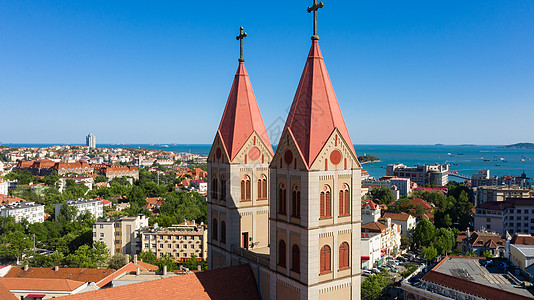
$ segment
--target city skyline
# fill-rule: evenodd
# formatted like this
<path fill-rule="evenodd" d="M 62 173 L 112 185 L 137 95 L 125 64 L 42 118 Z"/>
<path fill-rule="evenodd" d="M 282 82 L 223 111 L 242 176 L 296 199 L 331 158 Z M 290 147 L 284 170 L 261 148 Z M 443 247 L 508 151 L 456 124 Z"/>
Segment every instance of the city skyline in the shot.
<path fill-rule="evenodd" d="M 269 128 L 282 127 L 295 92 L 311 33 L 311 23 L 305 9 L 311 0 L 296 3 L 286 3 L 282 9 L 258 4 L 218 3 L 139 3 L 39 3 L 21 2 L 5 4 L 0 16 L 5 21 L 0 31 L 6 46 L 0 49 L 0 63 L 4 72 L 0 76 L 0 98 L 5 111 L 24 111 L 25 119 L 36 121 L 21 122 L 19 113 L 4 114 L 0 121 L 1 127 L 9 129 L 0 133 L 2 143 L 82 143 L 87 132 L 93 132 L 101 144 L 115 143 L 146 144 L 155 143 L 210 144 L 213 140 L 213 129 L 217 128 L 239 58 L 239 43 L 235 39 L 241 25 L 249 35 L 244 41 L 244 58 L 265 124 Z M 529 114 L 534 108 L 532 80 L 534 76 L 534 59 L 529 55 L 534 49 L 534 22 L 530 17 L 534 11 L 534 6 L 528 3 L 472 2 L 466 4 L 458 1 L 436 4 L 417 2 L 354 3 L 350 1 L 325 1 L 326 10 L 319 12 L 318 30 L 321 46 L 347 126 L 355 144 L 466 144 L 495 145 L 530 142 L 521 131 L 509 128 L 530 128 Z M 273 145 L 278 142 L 277 136 L 269 136 Z"/>

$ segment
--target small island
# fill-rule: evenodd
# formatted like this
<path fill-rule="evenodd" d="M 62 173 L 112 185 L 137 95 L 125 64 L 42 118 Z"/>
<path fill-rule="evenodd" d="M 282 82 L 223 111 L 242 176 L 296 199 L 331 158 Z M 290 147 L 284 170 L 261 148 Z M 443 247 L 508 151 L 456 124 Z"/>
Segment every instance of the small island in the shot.
<path fill-rule="evenodd" d="M 381 162 L 381 160 L 380 159 L 376 157 L 371 155 L 365 155 L 367 154 L 360 156 L 359 155 L 358 159 L 362 164 L 366 163 L 370 163 Z"/>
<path fill-rule="evenodd" d="M 534 149 L 534 143 L 516 143 L 516 144 L 501 146 L 497 148 L 503 148 L 520 149 Z"/>

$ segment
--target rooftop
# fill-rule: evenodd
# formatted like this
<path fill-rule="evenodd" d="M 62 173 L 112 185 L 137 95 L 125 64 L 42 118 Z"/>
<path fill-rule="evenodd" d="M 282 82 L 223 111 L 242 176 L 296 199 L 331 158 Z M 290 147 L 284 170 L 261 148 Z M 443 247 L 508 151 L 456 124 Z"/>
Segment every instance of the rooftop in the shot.
<path fill-rule="evenodd" d="M 102 269 L 80 268 L 58 268 L 57 271 L 53 268 L 45 268 L 31 267 L 26 270 L 22 267 L 13 267 L 5 276 L 5 278 L 37 278 L 60 279 L 67 279 L 85 282 L 97 282 L 116 271 L 112 269 Z"/>
<path fill-rule="evenodd" d="M 422 280 L 431 282 L 443 286 L 487 299 L 532 299 L 532 294 L 525 289 L 512 283 L 505 274 L 496 269 L 489 270 L 484 265 L 485 259 L 478 257 L 446 257 L 430 271 L 422 277 Z"/>

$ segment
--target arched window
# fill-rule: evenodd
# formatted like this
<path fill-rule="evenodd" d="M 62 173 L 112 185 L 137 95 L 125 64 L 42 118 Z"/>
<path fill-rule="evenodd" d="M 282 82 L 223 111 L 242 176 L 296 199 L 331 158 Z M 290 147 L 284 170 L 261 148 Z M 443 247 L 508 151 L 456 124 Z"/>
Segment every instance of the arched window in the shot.
<path fill-rule="evenodd" d="M 212 199 L 218 199 L 218 181 L 216 176 L 215 175 L 212 179 L 212 186 L 211 195 Z"/>
<path fill-rule="evenodd" d="M 222 243 L 226 243 L 226 226 L 225 221 L 222 221 L 221 224 L 221 229 L 220 242 Z"/>
<path fill-rule="evenodd" d="M 221 201 L 226 201 L 226 191 L 227 189 L 226 184 L 226 180 L 224 175 L 221 175 L 221 190 L 220 195 Z"/>
<path fill-rule="evenodd" d="M 320 218 L 330 218 L 331 216 L 331 194 L 329 189 L 326 185 L 323 190 L 320 194 Z"/>
<path fill-rule="evenodd" d="M 321 274 L 330 273 L 331 271 L 331 248 L 327 245 L 325 245 L 321 248 L 320 253 L 320 272 Z"/>
<path fill-rule="evenodd" d="M 286 245 L 284 240 L 280 240 L 278 250 L 279 263 L 278 264 L 279 266 L 286 267 Z"/>
<path fill-rule="evenodd" d="M 294 186 L 293 188 L 291 201 L 291 216 L 293 217 L 300 218 L 300 191 L 298 186 Z"/>
<path fill-rule="evenodd" d="M 218 222 L 216 218 L 214 218 L 212 224 L 212 239 L 217 241 L 218 239 L 218 229 L 217 231 L 218 227 L 218 225 L 217 221 Z"/>
<path fill-rule="evenodd" d="M 250 201 L 251 197 L 251 190 L 250 192 L 251 185 L 250 178 L 247 176 L 245 176 L 243 180 L 241 182 L 241 201 Z"/>
<path fill-rule="evenodd" d="M 295 272 L 300 273 L 300 250 L 298 246 L 298 245 L 294 244 L 292 248 L 292 266 L 291 270 Z"/>
<path fill-rule="evenodd" d="M 265 175 L 261 175 L 261 176 L 258 180 L 257 184 L 258 194 L 258 199 L 267 199 L 267 180 Z"/>
<path fill-rule="evenodd" d="M 286 189 L 284 184 L 282 184 L 279 186 L 278 209 L 279 214 L 286 215 L 287 194 Z"/>
<path fill-rule="evenodd" d="M 344 184 L 342 189 L 339 192 L 339 215 L 342 216 L 346 216 L 350 215 L 350 194 L 347 186 Z"/>
<path fill-rule="evenodd" d="M 340 245 L 339 250 L 339 269 L 341 270 L 348 269 L 349 267 L 349 244 L 346 242 L 344 242 Z"/>

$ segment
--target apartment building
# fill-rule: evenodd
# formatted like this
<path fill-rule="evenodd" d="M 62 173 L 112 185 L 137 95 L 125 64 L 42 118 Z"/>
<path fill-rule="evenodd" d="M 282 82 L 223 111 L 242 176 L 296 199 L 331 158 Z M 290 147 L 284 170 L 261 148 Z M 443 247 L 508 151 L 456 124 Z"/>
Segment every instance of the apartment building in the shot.
<path fill-rule="evenodd" d="M 392 222 L 400 226 L 401 228 L 401 237 L 404 237 L 409 238 L 415 228 L 417 223 L 415 217 L 409 214 L 402 212 L 398 213 L 390 212 L 386 212 L 383 217 L 384 219 L 390 218 Z"/>
<path fill-rule="evenodd" d="M 62 206 L 65 205 L 73 206 L 77 208 L 77 216 L 86 211 L 90 212 L 93 217 L 98 218 L 103 216 L 103 203 L 101 200 L 93 199 L 86 199 L 78 198 L 80 199 L 70 200 L 64 203 L 55 204 L 55 217 L 57 221 L 57 219 L 61 210 Z"/>
<path fill-rule="evenodd" d="M 490 230 L 498 233 L 502 235 L 507 232 L 511 234 L 520 233 L 534 233 L 534 198 L 511 198 L 504 201 L 487 201 L 476 207 L 476 211 L 473 216 L 474 222 L 474 227 L 475 231 Z"/>
<path fill-rule="evenodd" d="M 26 219 L 29 223 L 44 222 L 44 205 L 38 204 L 34 202 L 24 202 L 21 201 L 13 203 L 0 205 L 0 215 L 4 217 L 14 216 L 16 222 L 20 222 L 22 219 Z"/>
<path fill-rule="evenodd" d="M 411 180 L 408 178 L 403 178 L 386 176 L 378 179 L 370 178 L 362 179 L 362 186 L 367 187 L 382 187 L 390 189 L 394 186 L 399 192 L 399 196 L 408 196 L 412 193 L 411 186 Z"/>
<path fill-rule="evenodd" d="M 140 242 L 141 240 L 138 230 L 148 227 L 148 218 L 141 216 L 134 217 L 111 217 L 99 219 L 93 226 L 93 242 L 100 241 L 105 244 L 110 252 L 110 255 L 121 254 L 126 254 L 133 255 L 141 252 Z"/>
<path fill-rule="evenodd" d="M 473 189 L 473 193 L 475 198 L 476 205 L 479 205 L 485 202 L 490 201 L 503 201 L 509 198 L 526 198 L 534 196 L 534 191 L 527 188 L 515 185 L 507 186 L 509 185 L 495 185 L 491 186 L 481 186 Z"/>
<path fill-rule="evenodd" d="M 187 222 L 164 229 L 159 229 L 139 230 L 140 237 L 141 251 L 151 251 L 159 258 L 165 255 L 169 255 L 177 260 L 182 261 L 189 259 L 192 255 L 196 255 L 198 259 L 207 260 L 207 227 L 203 224 L 195 224 L 195 222 Z"/>
<path fill-rule="evenodd" d="M 386 176 L 393 176 L 403 178 L 408 178 L 419 185 L 427 185 L 432 184 L 440 186 L 444 186 L 448 184 L 449 165 L 445 164 L 426 165 L 417 165 L 412 167 L 408 167 L 403 164 L 389 164 L 386 168 Z"/>
<path fill-rule="evenodd" d="M 393 223 L 390 218 L 386 218 L 379 221 L 366 224 L 361 226 L 361 234 L 372 233 L 380 233 L 380 242 L 381 256 L 390 255 L 395 256 L 400 249 L 401 241 L 401 226 Z M 364 255 L 363 251 L 361 255 Z"/>

